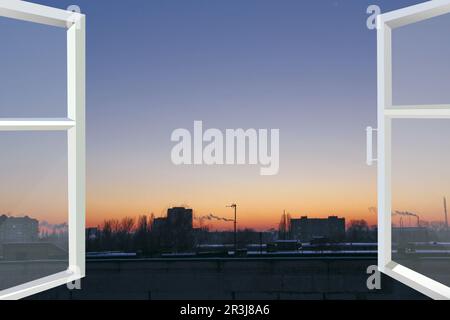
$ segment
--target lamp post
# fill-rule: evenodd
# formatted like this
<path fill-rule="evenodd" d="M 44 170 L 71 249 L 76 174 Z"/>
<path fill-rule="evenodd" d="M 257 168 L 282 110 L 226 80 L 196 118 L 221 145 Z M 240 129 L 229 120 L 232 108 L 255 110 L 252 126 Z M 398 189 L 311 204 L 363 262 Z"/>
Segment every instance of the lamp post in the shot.
<path fill-rule="evenodd" d="M 232 204 L 226 207 L 233 208 L 234 210 L 234 254 L 236 257 L 237 253 L 237 206 L 236 204 Z"/>

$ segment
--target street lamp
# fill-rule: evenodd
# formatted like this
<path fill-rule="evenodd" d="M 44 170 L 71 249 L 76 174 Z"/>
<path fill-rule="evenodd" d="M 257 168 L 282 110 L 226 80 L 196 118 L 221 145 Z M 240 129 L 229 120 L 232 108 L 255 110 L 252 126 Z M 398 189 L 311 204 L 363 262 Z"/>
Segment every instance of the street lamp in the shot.
<path fill-rule="evenodd" d="M 226 207 L 233 208 L 234 210 L 234 254 L 236 257 L 237 253 L 237 204 L 232 204 Z"/>

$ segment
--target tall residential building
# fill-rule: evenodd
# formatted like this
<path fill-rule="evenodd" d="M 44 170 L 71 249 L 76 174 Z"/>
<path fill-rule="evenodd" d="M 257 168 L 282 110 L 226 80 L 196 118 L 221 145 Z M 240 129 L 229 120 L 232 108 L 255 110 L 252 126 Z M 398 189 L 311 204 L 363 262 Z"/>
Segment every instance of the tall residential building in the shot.
<path fill-rule="evenodd" d="M 182 207 L 176 207 L 168 209 L 167 215 L 167 219 L 170 226 L 186 229 L 192 229 L 193 227 L 193 210 Z"/>
<path fill-rule="evenodd" d="M 153 221 L 153 226 L 152 226 L 154 230 L 161 230 L 167 228 L 173 230 L 183 230 L 192 231 L 193 227 L 193 210 L 182 207 L 176 207 L 167 209 L 167 217 L 155 218 Z"/>
<path fill-rule="evenodd" d="M 181 251 L 191 249 L 193 245 L 193 210 L 182 207 L 169 208 L 167 212 L 167 217 L 154 219 L 152 227 L 153 231 L 159 234 L 160 245 L 165 248 L 175 251 Z"/>

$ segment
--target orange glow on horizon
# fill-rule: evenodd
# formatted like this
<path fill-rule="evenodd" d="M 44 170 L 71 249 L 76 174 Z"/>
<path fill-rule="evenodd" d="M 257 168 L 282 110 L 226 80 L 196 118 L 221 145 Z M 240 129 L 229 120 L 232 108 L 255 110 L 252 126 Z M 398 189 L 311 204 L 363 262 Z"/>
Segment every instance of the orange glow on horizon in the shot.
<path fill-rule="evenodd" d="M 283 213 L 283 209 L 266 211 L 257 209 L 249 210 L 238 206 L 237 217 L 238 229 L 253 229 L 259 231 L 263 231 L 273 229 L 277 230 Z M 359 214 L 360 210 L 336 210 L 316 209 L 318 210 L 293 211 L 285 210 L 293 218 L 299 218 L 306 215 L 310 218 L 326 218 L 330 216 L 336 216 L 346 218 L 346 224 L 348 224 L 353 220 L 366 220 L 370 226 L 377 224 L 377 217 L 366 210 L 367 214 Z M 140 216 L 145 215 L 149 217 L 153 213 L 154 217 L 164 217 L 167 207 L 158 211 L 152 211 L 148 209 L 127 210 L 99 211 L 95 214 L 88 210 L 87 217 L 87 226 L 92 227 L 102 226 L 105 220 L 114 219 L 120 220 L 125 217 L 130 217 L 136 220 Z M 207 208 L 186 206 L 194 209 L 194 227 L 204 226 L 213 231 L 217 230 L 224 231 L 233 229 L 233 222 L 204 220 L 202 225 L 197 218 L 213 213 L 218 216 L 228 219 L 234 219 L 233 212 L 231 209 L 221 208 L 214 210 Z M 183 205 L 174 205 L 178 207 Z"/>

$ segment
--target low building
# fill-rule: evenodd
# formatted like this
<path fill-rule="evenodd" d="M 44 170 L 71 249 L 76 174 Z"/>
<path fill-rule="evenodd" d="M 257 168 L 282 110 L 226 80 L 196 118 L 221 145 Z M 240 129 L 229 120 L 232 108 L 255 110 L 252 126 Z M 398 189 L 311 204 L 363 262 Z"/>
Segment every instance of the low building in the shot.
<path fill-rule="evenodd" d="M 3 214 L 0 218 L 0 243 L 15 243 L 34 242 L 38 240 L 39 232 L 39 221 L 31 218 L 27 216 L 23 217 L 9 217 Z"/>
<path fill-rule="evenodd" d="M 155 232 L 164 232 L 164 231 L 166 227 L 167 222 L 167 218 L 165 218 L 159 217 L 161 218 L 156 218 L 153 220 L 152 227 L 152 231 Z"/>
<path fill-rule="evenodd" d="M 290 219 L 290 227 L 291 235 L 294 240 L 299 240 L 302 242 L 309 242 L 315 239 L 322 238 L 328 239 L 330 241 L 342 241 L 345 237 L 345 218 L 340 218 L 336 216 L 331 216 L 327 218 L 309 218 L 305 216 L 298 219 Z"/>

